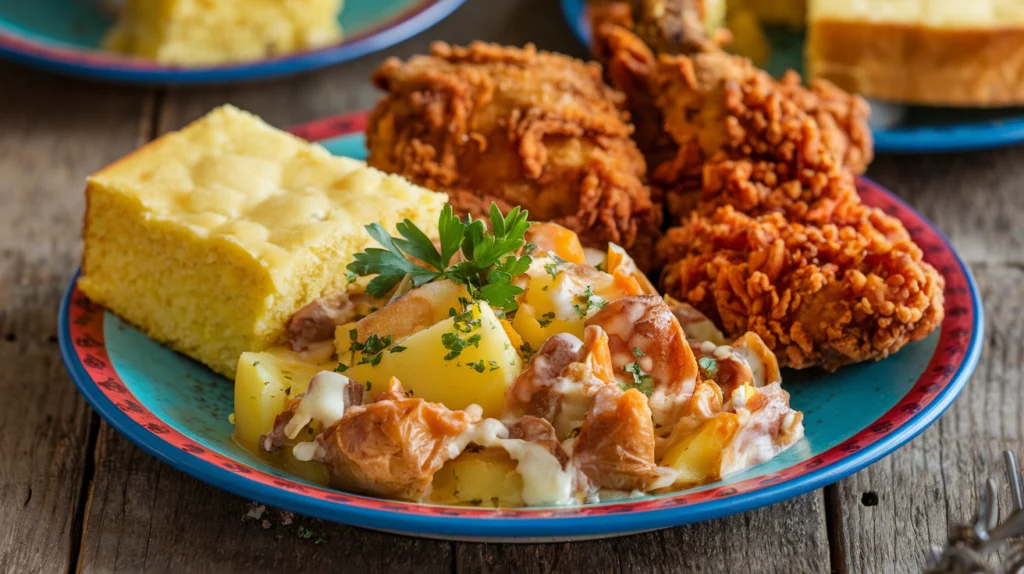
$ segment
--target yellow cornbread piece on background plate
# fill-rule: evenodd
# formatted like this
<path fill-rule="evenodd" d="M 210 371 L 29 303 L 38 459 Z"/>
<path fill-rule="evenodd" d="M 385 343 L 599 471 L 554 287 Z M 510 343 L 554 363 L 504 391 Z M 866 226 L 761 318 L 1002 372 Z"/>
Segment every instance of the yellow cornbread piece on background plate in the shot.
<path fill-rule="evenodd" d="M 339 42 L 342 36 L 338 16 L 342 8 L 342 0 L 129 0 L 121 10 L 117 23 L 103 43 L 106 49 L 152 59 L 161 63 L 196 66 L 256 60 L 296 51 L 320 48 Z"/>
<path fill-rule="evenodd" d="M 324 294 L 347 288 L 345 267 L 356 253 L 374 244 L 363 226 L 375 221 L 394 233 L 395 224 L 407 217 L 429 234 L 436 233 L 437 219 L 447 197 L 374 169 L 357 160 L 332 156 L 327 150 L 269 126 L 254 115 L 226 105 L 179 131 L 163 136 L 87 179 L 82 276 L 77 284 L 85 294 L 143 330 L 147 335 L 208 365 L 222 375 L 233 377 L 241 352 L 262 350 L 279 341 L 289 318 L 303 306 Z"/>

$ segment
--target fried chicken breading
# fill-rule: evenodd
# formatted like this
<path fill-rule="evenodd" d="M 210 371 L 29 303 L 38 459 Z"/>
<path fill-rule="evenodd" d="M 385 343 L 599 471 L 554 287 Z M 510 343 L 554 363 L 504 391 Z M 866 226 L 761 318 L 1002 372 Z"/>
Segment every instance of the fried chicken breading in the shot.
<path fill-rule="evenodd" d="M 850 363 L 884 358 L 910 342 L 925 338 L 943 319 L 943 278 L 922 257 L 921 251 L 911 240 L 898 220 L 864 206 L 865 215 L 857 223 L 809 225 L 788 220 L 780 211 L 755 217 L 738 212 L 731 204 L 715 209 L 709 217 L 695 211 L 683 225 L 669 230 L 660 246 L 669 263 L 661 275 L 665 291 L 673 297 L 690 303 L 721 325 L 727 334 L 756 333 L 775 351 L 781 365 L 797 368 L 820 366 L 832 370 Z"/>
<path fill-rule="evenodd" d="M 646 163 L 630 136 L 633 131 L 623 107 L 623 95 L 604 84 L 599 66 L 556 54 L 537 51 L 531 44 L 522 49 L 479 43 L 463 48 L 436 43 L 429 56 L 416 56 L 405 62 L 390 58 L 372 75 L 375 84 L 387 92 L 371 116 L 367 132 L 368 164 L 435 190 L 448 192 L 453 206 L 461 212 L 484 215 L 492 200 L 504 208 L 519 205 L 529 210 L 532 219 L 556 222 L 577 232 L 586 246 L 602 247 L 610 240 L 639 255 L 642 264 L 649 265 L 654 243 L 660 234 L 661 212 L 645 183 Z"/>
<path fill-rule="evenodd" d="M 606 64 L 610 81 L 627 95 L 628 106 L 637 121 L 638 143 L 650 163 L 652 183 L 665 188 L 667 207 L 674 216 L 683 216 L 693 207 L 694 197 L 690 194 L 700 187 L 706 163 L 740 159 L 791 163 L 794 158 L 815 156 L 795 153 L 800 146 L 817 146 L 853 173 L 862 173 L 873 156 L 871 135 L 867 123 L 869 109 L 864 99 L 847 94 L 827 82 L 815 81 L 808 88 L 801 85 L 799 75 L 790 71 L 778 82 L 746 60 L 713 47 L 701 49 L 689 55 L 655 55 L 640 38 L 620 26 L 604 25 L 599 32 L 607 49 Z"/>

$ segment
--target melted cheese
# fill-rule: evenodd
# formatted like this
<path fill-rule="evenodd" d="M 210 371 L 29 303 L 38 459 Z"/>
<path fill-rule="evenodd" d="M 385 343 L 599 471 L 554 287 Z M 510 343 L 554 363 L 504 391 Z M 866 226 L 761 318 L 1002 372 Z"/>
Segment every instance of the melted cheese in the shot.
<path fill-rule="evenodd" d="M 564 505 L 574 502 L 573 491 L 573 472 L 568 468 L 563 468 L 558 459 L 542 445 L 521 440 L 508 438 L 509 430 L 502 422 L 495 419 L 485 419 L 464 432 L 449 443 L 449 457 L 454 459 L 471 443 L 486 447 L 496 447 L 504 449 L 517 463 L 516 470 L 523 479 L 522 497 L 525 504 L 530 506 L 547 505 Z"/>
<path fill-rule="evenodd" d="M 348 405 L 346 399 L 348 385 L 350 381 L 346 376 L 330 371 L 322 371 L 313 377 L 306 392 L 302 397 L 291 418 L 284 429 L 285 435 L 290 439 L 294 439 L 304 427 L 314 420 L 322 424 L 325 429 L 342 418 Z"/>

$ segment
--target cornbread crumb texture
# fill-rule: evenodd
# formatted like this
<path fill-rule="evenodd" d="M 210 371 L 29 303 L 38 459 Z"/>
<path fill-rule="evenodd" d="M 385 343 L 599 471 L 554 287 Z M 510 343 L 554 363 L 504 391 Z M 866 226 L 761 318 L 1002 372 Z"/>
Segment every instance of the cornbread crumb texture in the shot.
<path fill-rule="evenodd" d="M 88 182 L 82 290 L 154 337 L 230 376 L 242 351 L 259 351 L 279 340 L 287 319 L 306 303 L 331 291 L 346 287 L 344 268 L 355 253 L 372 244 L 363 226 L 376 221 L 393 231 L 395 223 L 407 217 L 426 230 L 433 230 L 446 197 L 368 167 L 359 161 L 331 156 L 325 149 L 270 127 L 252 115 L 226 105 L 184 129 L 161 138 L 91 177 Z"/>
<path fill-rule="evenodd" d="M 1018 0 L 979 0 L 963 1 L 941 0 L 861 0 L 850 2 L 811 0 L 809 7 L 809 26 L 807 48 L 807 70 L 810 77 L 830 80 L 842 88 L 880 99 L 932 105 L 1009 105 L 1024 101 L 1024 4 Z"/>
<path fill-rule="evenodd" d="M 153 59 L 161 63 L 187 65 L 207 65 L 260 59 L 290 52 L 327 46 L 340 40 L 342 33 L 337 19 L 342 7 L 342 0 L 129 0 L 121 12 L 116 25 L 107 36 L 103 46 L 111 50 Z"/>

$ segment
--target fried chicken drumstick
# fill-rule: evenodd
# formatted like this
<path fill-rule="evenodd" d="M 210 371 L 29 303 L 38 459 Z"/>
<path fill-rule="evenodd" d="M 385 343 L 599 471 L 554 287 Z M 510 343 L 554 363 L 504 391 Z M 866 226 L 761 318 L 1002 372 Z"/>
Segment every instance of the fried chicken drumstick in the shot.
<path fill-rule="evenodd" d="M 428 56 L 416 56 L 407 61 L 389 59 L 373 74 L 373 82 L 387 93 L 371 115 L 367 132 L 368 164 L 384 171 L 399 174 L 422 186 L 448 193 L 453 207 L 464 213 L 484 215 L 492 200 L 504 209 L 521 204 L 535 220 L 556 222 L 577 232 L 585 245 L 603 248 L 610 240 L 633 252 L 641 265 L 649 265 L 661 227 L 661 213 L 645 184 L 646 162 L 630 138 L 632 131 L 622 94 L 608 87 L 601 78 L 601 67 L 556 54 L 537 51 L 531 44 L 522 49 L 479 43 L 463 48 L 436 43 Z"/>
<path fill-rule="evenodd" d="M 863 99 L 846 93 L 827 82 L 817 81 L 804 88 L 796 72 L 790 72 L 778 81 L 743 58 L 729 54 L 714 46 L 698 45 L 687 55 L 655 54 L 638 36 L 618 25 L 604 24 L 598 32 L 606 49 L 604 59 L 611 84 L 627 94 L 628 106 L 637 122 L 638 143 L 648 159 L 652 183 L 664 188 L 669 212 L 676 216 L 685 215 L 692 206 L 692 198 L 686 194 L 701 186 L 702 171 L 706 163 L 742 159 L 777 161 L 793 157 L 793 149 L 782 139 L 783 133 L 770 134 L 758 145 L 753 147 L 742 125 L 746 123 L 788 125 L 810 122 L 814 124 L 825 148 L 840 165 L 855 173 L 863 173 L 873 156 L 871 133 L 868 125 L 869 107 Z"/>

